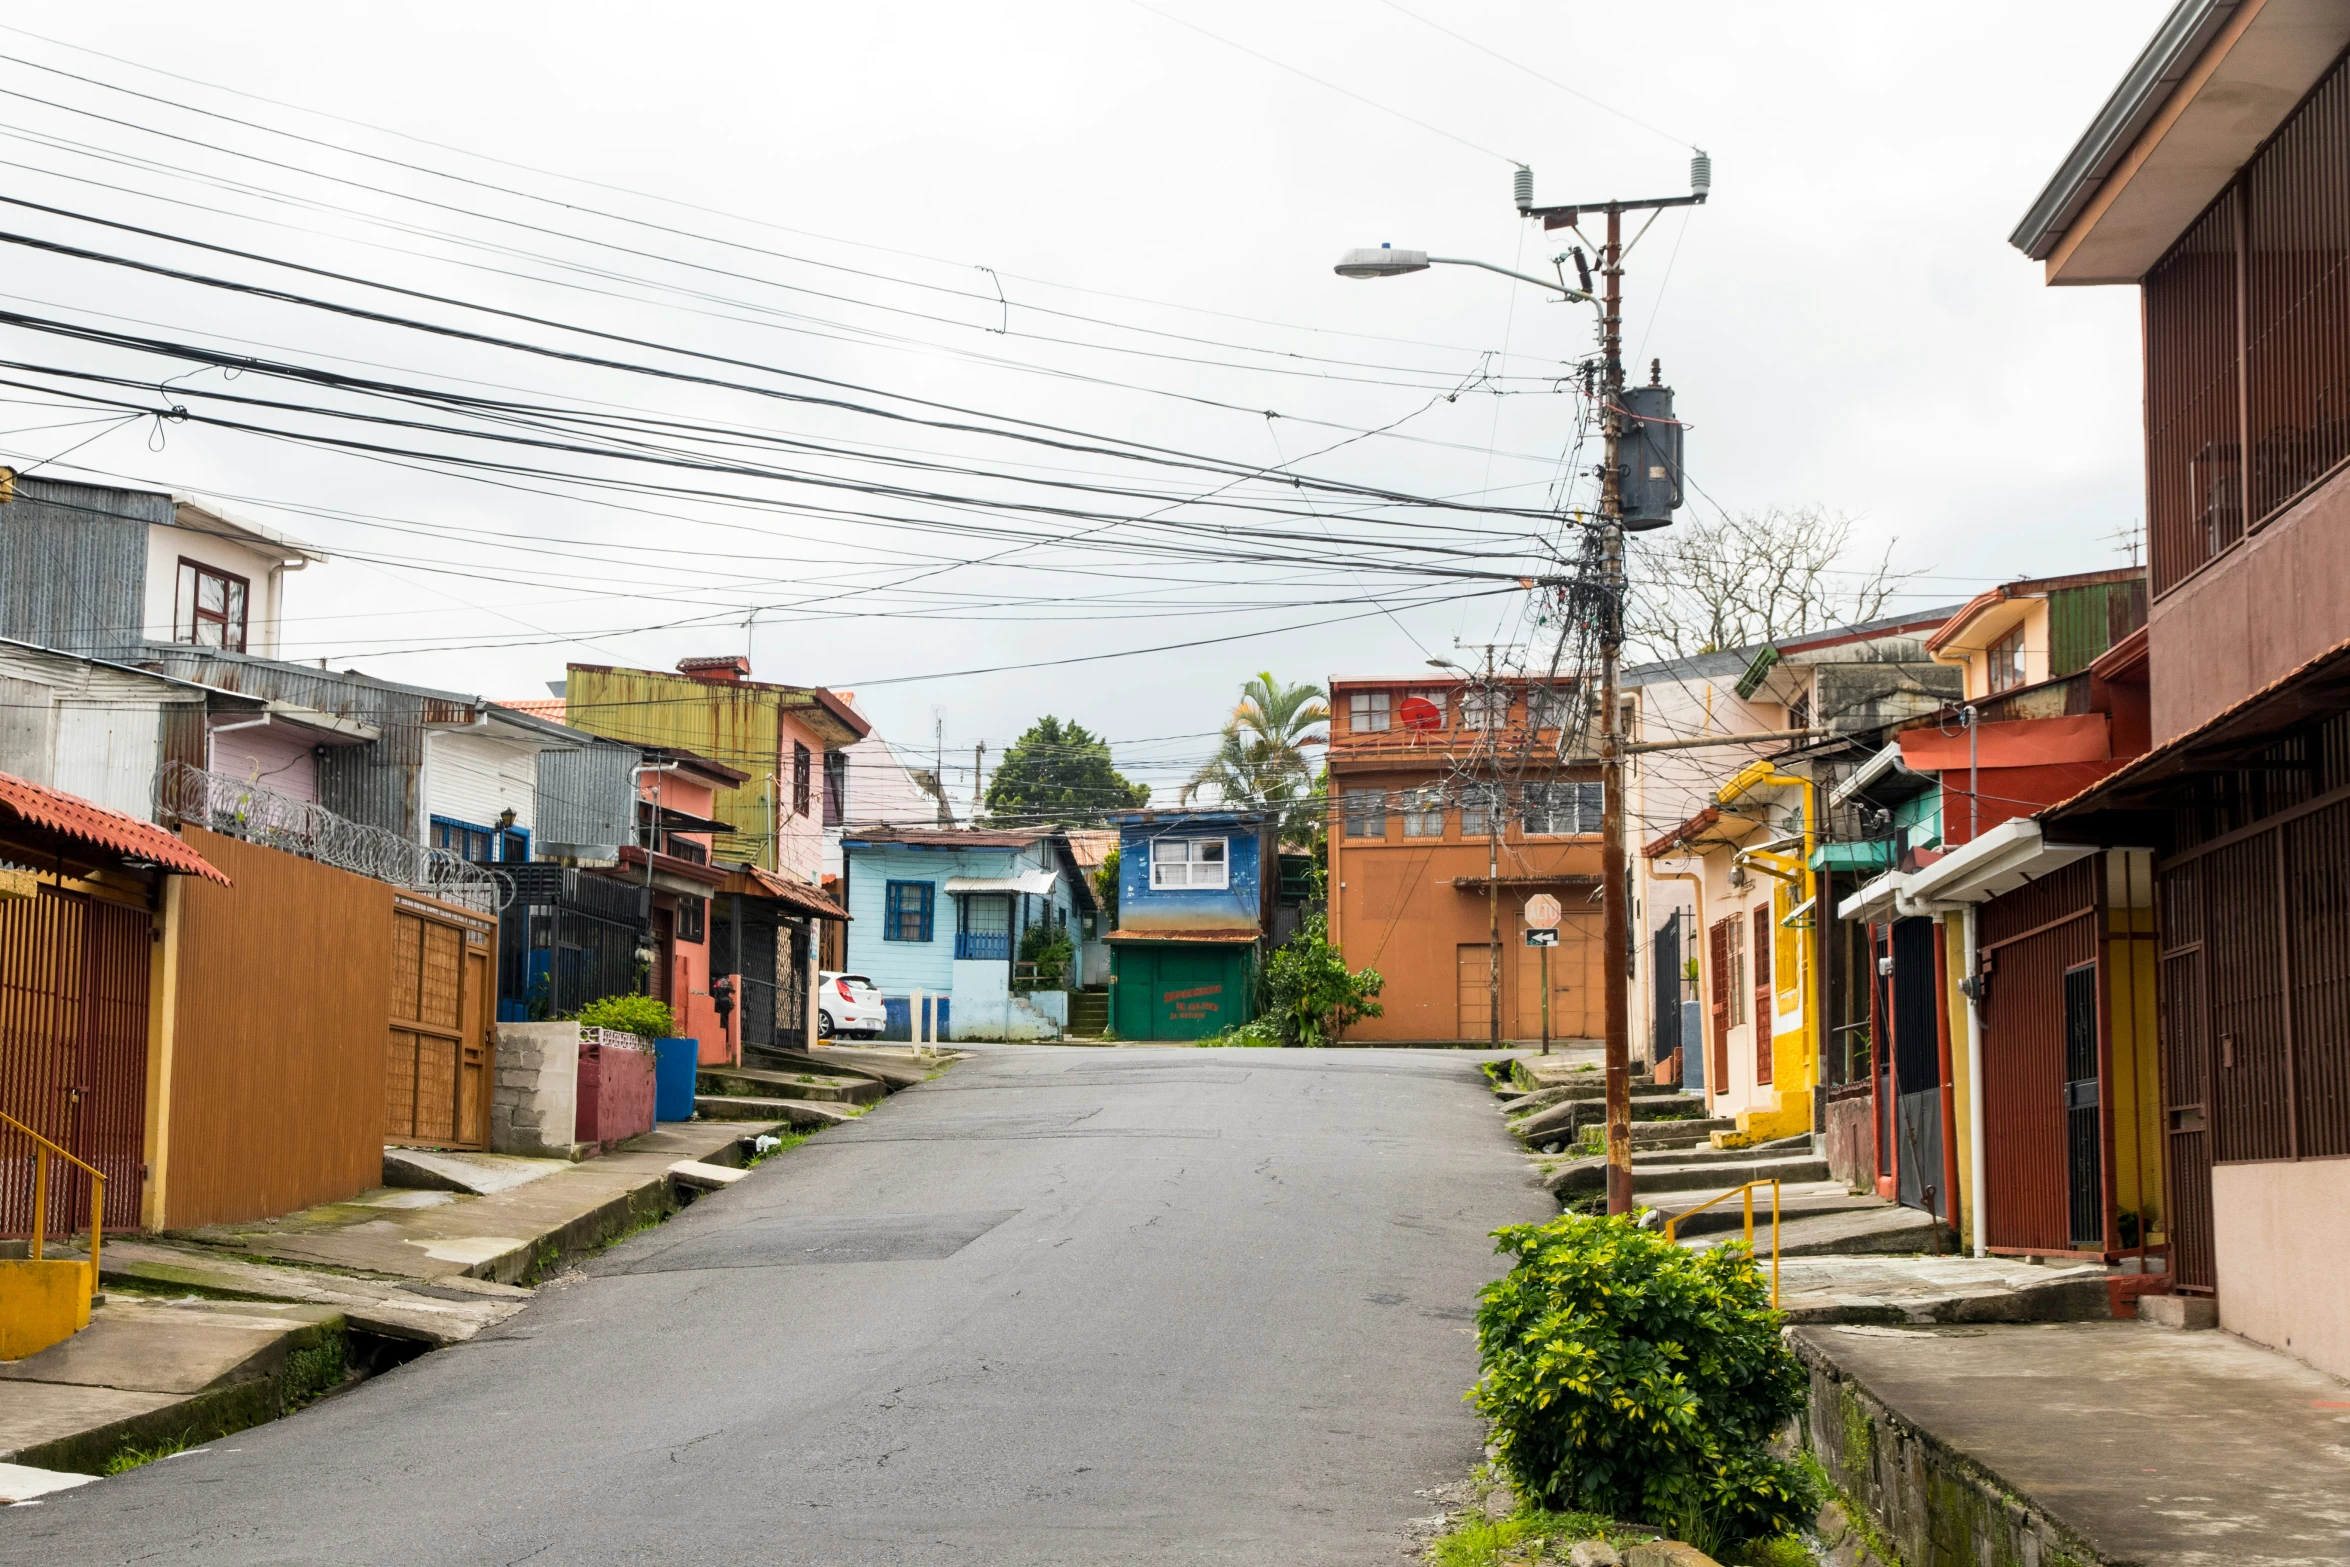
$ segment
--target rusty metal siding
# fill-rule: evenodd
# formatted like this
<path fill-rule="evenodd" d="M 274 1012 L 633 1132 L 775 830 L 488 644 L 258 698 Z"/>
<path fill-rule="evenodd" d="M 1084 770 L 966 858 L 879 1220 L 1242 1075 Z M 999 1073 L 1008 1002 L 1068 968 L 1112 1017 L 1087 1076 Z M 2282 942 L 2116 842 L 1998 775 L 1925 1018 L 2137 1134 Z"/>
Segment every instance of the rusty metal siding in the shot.
<path fill-rule="evenodd" d="M 189 878 L 181 897 L 176 1012 L 168 1075 L 171 1134 L 163 1155 L 160 1225 L 173 1228 L 262 1217 L 351 1196 L 381 1180 L 394 888 L 380 882 L 191 826 L 183 832 L 193 847 L 232 878 L 232 888 Z"/>
<path fill-rule="evenodd" d="M 2287 947 L 2294 1068 L 2292 1095 L 2297 1120 L 2296 1153 L 2303 1158 L 2350 1156 L 2350 800 L 2300 817 L 2280 828 L 2280 861 L 2285 874 Z"/>
<path fill-rule="evenodd" d="M 2100 858 L 2093 856 L 1982 905 L 1977 938 L 1990 970 L 1983 1010 L 1982 1109 L 1986 1131 L 1986 1232 L 1989 1245 L 2005 1250 L 2066 1251 L 2075 1245 L 2070 1213 L 2066 1107 L 2066 974 L 2098 959 L 2096 879 Z"/>
<path fill-rule="evenodd" d="M 728 857 L 764 866 L 776 862 L 769 790 L 790 786 L 769 781 L 779 770 L 786 691 L 762 686 L 700 681 L 661 672 L 573 665 L 567 671 L 566 721 L 569 726 L 621 741 L 686 750 L 750 774 L 744 788 L 714 790 L 712 815 L 736 828 L 725 844 Z"/>
<path fill-rule="evenodd" d="M 173 521 L 173 501 L 164 494 L 23 478 L 16 481 L 15 500 L 0 506 L 0 635 L 73 652 L 110 655 L 136 645 L 144 631 L 148 527 Z"/>
<path fill-rule="evenodd" d="M 148 976 L 153 930 L 148 911 L 45 885 L 33 897 L 0 903 L 0 1108 L 103 1171 L 107 1179 L 105 1221 L 108 1228 L 134 1228 L 140 1222 L 148 1049 Z M 31 1231 L 31 1146 L 20 1134 L 0 1131 L 0 1234 L 23 1236 Z M 52 1163 L 46 1234 L 59 1235 L 86 1229 L 90 1198 L 87 1177 L 67 1164 Z"/>
<path fill-rule="evenodd" d="M 598 742 L 574 751 L 543 751 L 538 755 L 534 842 L 541 846 L 617 846 L 633 841 L 636 828 L 636 784 L 634 770 L 641 754 L 635 747 L 614 742 Z"/>

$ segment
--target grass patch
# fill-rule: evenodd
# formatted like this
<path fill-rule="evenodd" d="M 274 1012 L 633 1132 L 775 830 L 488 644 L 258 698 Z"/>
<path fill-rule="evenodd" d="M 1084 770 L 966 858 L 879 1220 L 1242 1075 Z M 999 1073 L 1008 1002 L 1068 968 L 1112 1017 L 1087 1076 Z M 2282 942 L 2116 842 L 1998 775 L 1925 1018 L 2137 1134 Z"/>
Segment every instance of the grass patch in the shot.
<path fill-rule="evenodd" d="M 348 1377 L 348 1347 L 342 1332 L 334 1332 L 318 1344 L 290 1353 L 281 1383 L 282 1414 L 291 1414 L 342 1386 Z"/>
<path fill-rule="evenodd" d="M 755 1150 L 745 1159 L 743 1168 L 750 1169 L 791 1150 L 808 1141 L 814 1131 L 795 1131 L 768 1135 L 775 1137 L 775 1146 L 762 1151 Z"/>
<path fill-rule="evenodd" d="M 148 1447 L 126 1447 L 119 1449 L 106 1460 L 101 1471 L 106 1477 L 122 1474 L 155 1461 L 188 1451 L 193 1441 L 191 1433 L 183 1433 L 177 1437 L 164 1439 Z"/>
<path fill-rule="evenodd" d="M 1475 1513 L 1432 1542 L 1428 1559 L 1439 1567 L 1517 1567 L 1521 1564 L 1564 1563 L 1574 1543 L 1601 1538 L 1618 1547 L 1636 1540 L 1654 1538 L 1652 1531 L 1628 1530 L 1614 1521 L 1585 1513 L 1559 1513 L 1527 1508 L 1497 1521 Z"/>
<path fill-rule="evenodd" d="M 1733 1567 L 1818 1567 L 1818 1559 L 1801 1535 L 1790 1535 L 1752 1544 L 1734 1558 Z"/>

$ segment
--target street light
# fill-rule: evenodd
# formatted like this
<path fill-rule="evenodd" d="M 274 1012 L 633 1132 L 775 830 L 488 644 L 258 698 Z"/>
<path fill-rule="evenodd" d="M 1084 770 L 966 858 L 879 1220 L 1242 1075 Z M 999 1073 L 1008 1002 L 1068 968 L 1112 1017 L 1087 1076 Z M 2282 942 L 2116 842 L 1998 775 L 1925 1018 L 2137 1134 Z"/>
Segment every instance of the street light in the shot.
<path fill-rule="evenodd" d="M 1432 265 L 1461 265 L 1483 269 L 1560 294 L 1568 300 L 1598 303 L 1594 295 L 1554 281 L 1474 259 L 1432 256 L 1421 250 L 1396 249 L 1385 243 L 1376 248 L 1349 249 L 1333 269 L 1338 275 L 1357 280 L 1384 278 L 1425 271 Z"/>

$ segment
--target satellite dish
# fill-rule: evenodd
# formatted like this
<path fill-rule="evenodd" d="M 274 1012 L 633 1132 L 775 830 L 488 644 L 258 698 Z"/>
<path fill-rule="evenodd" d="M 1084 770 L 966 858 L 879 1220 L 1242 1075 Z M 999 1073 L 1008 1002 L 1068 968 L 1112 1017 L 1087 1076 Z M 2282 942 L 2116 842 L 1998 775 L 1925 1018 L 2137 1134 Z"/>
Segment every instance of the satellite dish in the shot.
<path fill-rule="evenodd" d="M 1405 729 L 1417 732 L 1427 732 L 1441 729 L 1443 725 L 1443 711 L 1437 704 L 1424 697 L 1414 695 L 1405 697 L 1400 708 L 1400 720 Z"/>

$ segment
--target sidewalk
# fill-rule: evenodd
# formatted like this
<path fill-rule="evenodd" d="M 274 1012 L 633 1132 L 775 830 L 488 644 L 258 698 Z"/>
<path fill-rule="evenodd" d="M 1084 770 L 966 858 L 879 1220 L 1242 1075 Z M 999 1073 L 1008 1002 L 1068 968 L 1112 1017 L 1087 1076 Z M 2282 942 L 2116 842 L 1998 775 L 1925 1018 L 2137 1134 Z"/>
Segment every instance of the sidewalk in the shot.
<path fill-rule="evenodd" d="M 372 1371 L 472 1337 L 522 1307 L 533 1283 L 569 1260 L 674 1211 L 692 1193 L 732 1179 L 753 1139 L 779 1129 L 773 1121 L 670 1122 L 602 1157 L 580 1162 L 387 1149 L 387 1173 L 404 1182 L 271 1220 L 109 1241 L 101 1250 L 102 1297 L 87 1329 L 39 1354 L 0 1364 L 0 1466 L 96 1474 L 124 1451 L 174 1450 L 273 1419 Z M 0 1474 L 0 1504 L 37 1496 L 36 1477 Z"/>
<path fill-rule="evenodd" d="M 1972 1567 L 1979 1562 L 2143 1564 L 2147 1567 L 2278 1567 L 2350 1560 L 2350 1385 L 2220 1331 L 2180 1332 L 2137 1322 L 1906 1329 L 1880 1326 L 1795 1327 L 1789 1339 L 1813 1377 L 1805 1441 L 1843 1490 L 1871 1511 L 1907 1567 Z"/>

